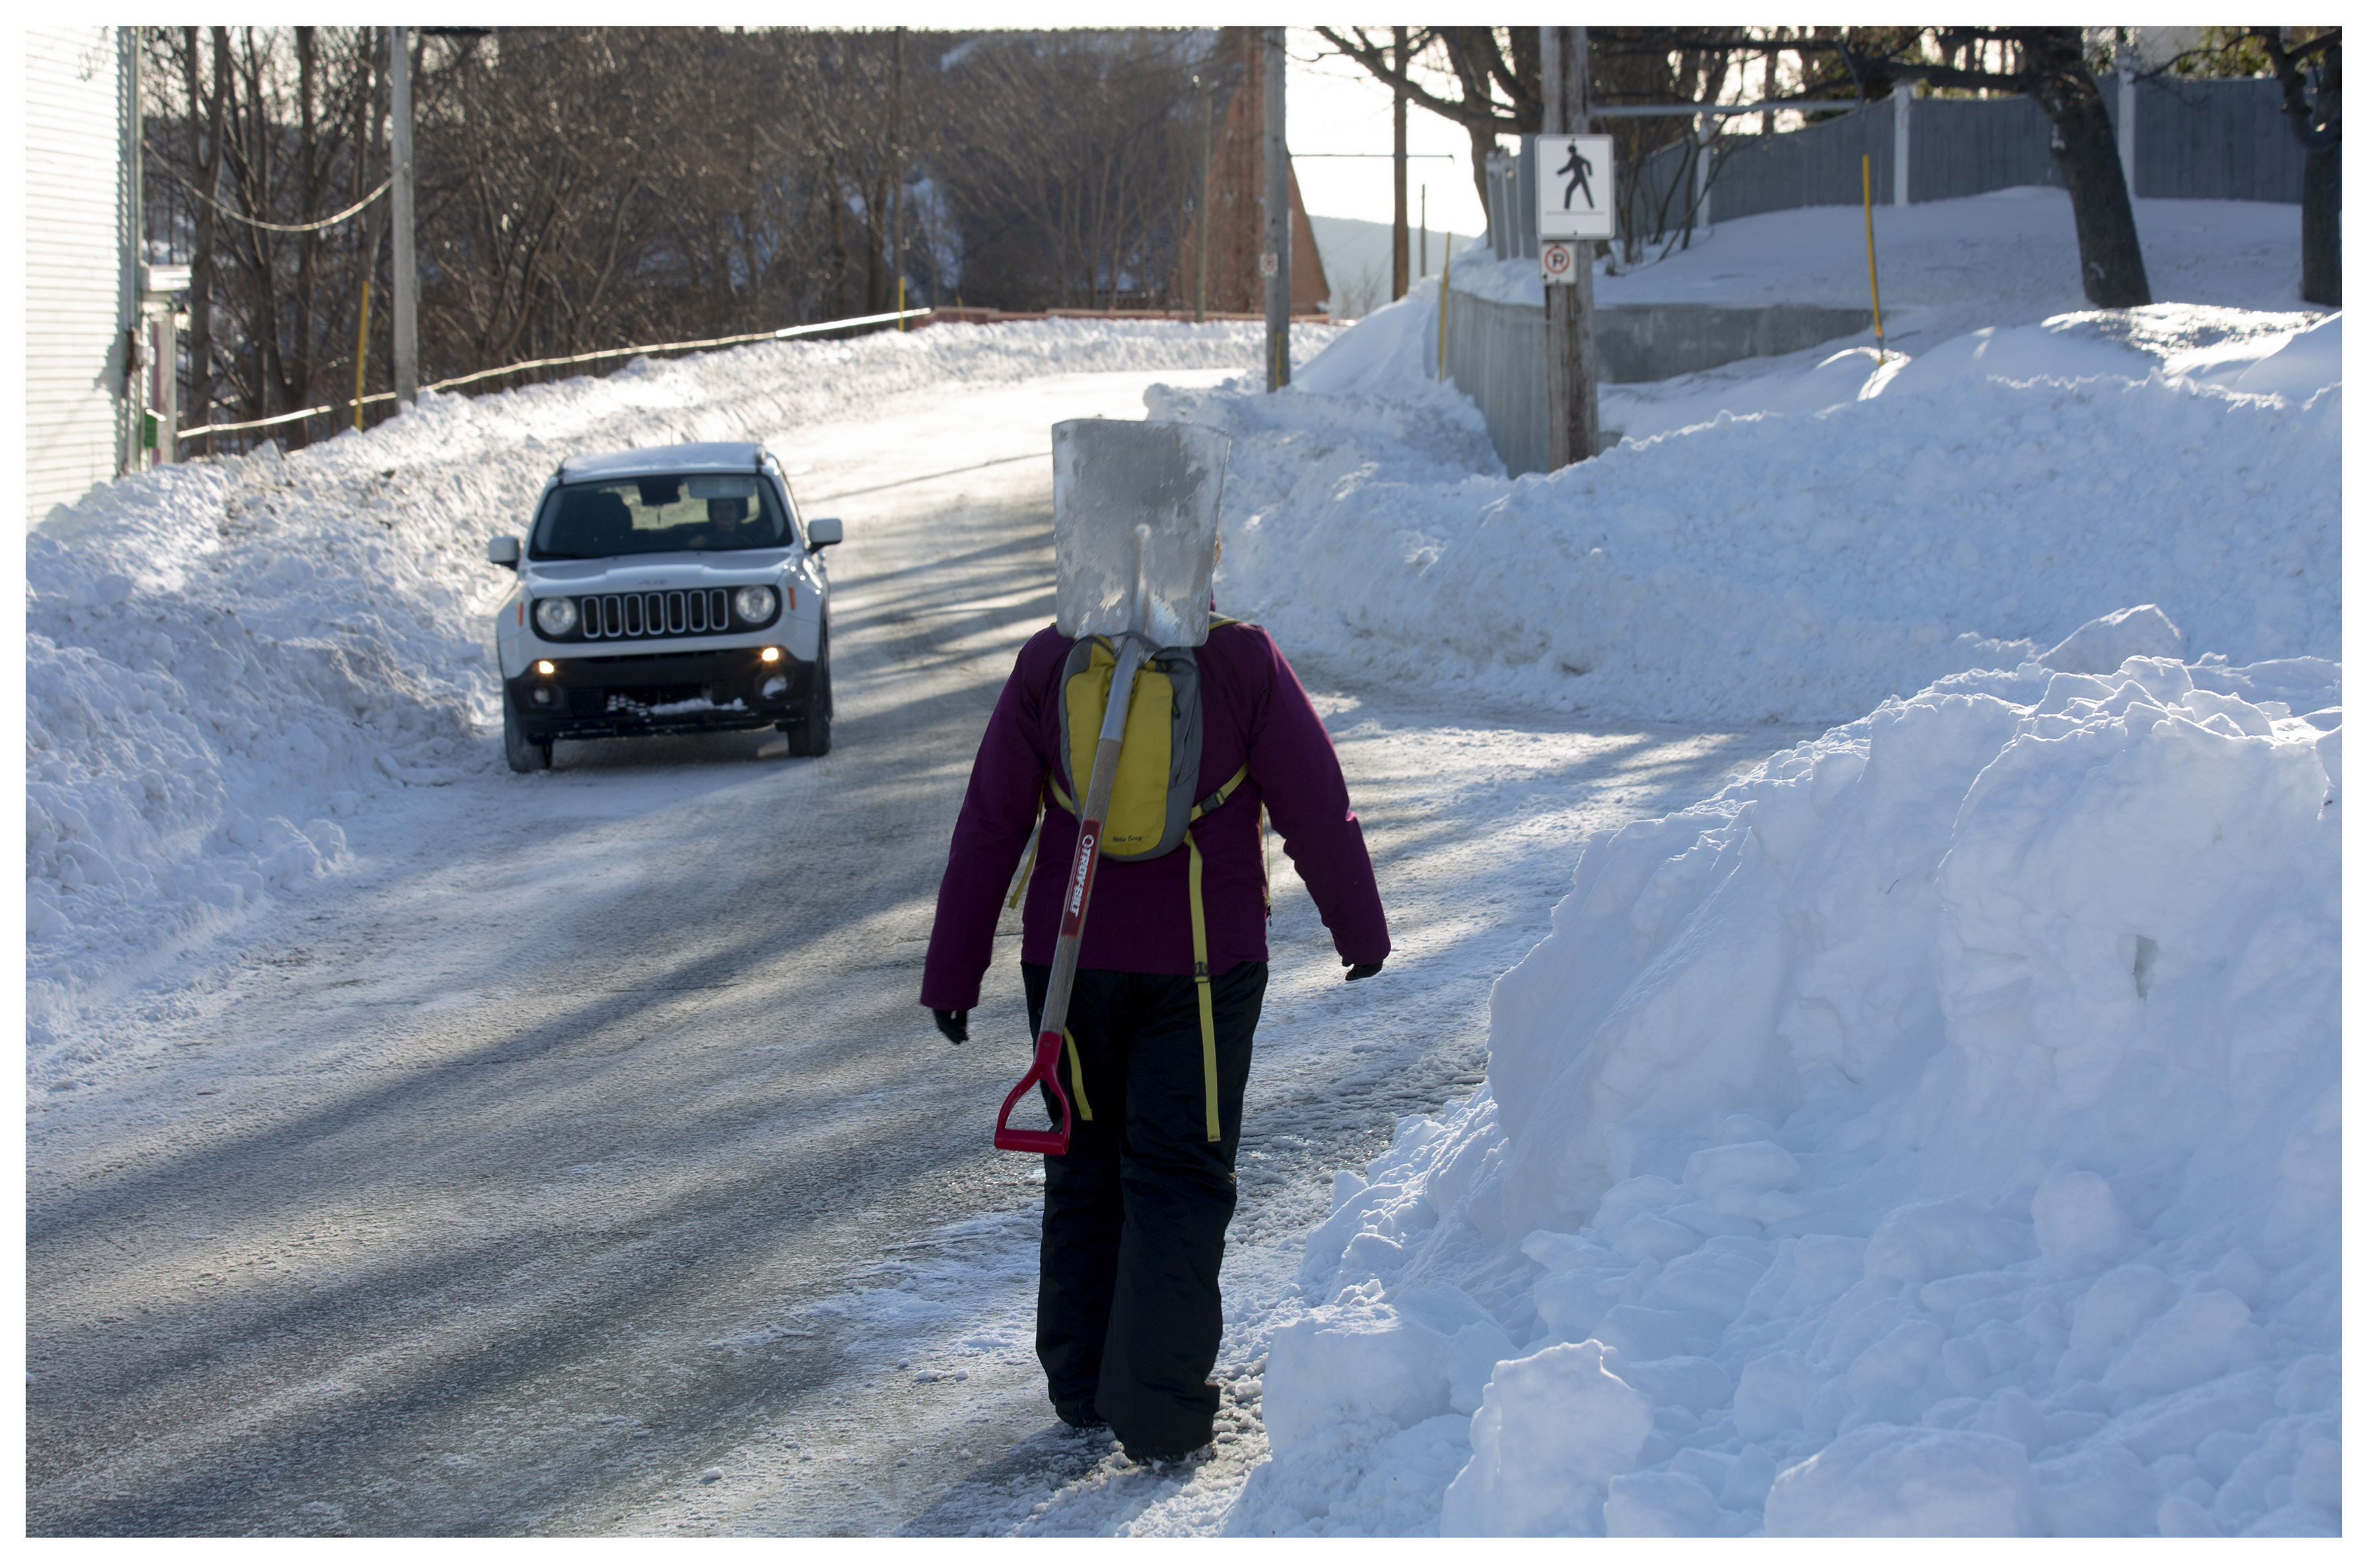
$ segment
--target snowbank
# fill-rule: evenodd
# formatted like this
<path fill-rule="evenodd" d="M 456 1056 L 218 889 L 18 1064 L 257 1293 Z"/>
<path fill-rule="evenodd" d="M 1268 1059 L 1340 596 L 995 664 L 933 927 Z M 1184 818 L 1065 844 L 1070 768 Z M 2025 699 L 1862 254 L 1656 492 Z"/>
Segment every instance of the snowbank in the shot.
<path fill-rule="evenodd" d="M 761 438 L 940 383 L 1011 383 L 1048 374 L 1244 365 L 1260 355 L 1254 326 L 1055 321 L 997 328 L 950 327 L 831 343 L 754 345 L 477 399 L 432 395 L 399 421 L 281 456 L 187 462 L 98 487 L 75 506 L 58 508 L 27 540 L 28 1071 L 45 1083 L 73 1064 L 44 1047 L 78 999 L 137 977 L 187 935 L 221 929 L 261 901 L 336 871 L 349 852 L 341 825 L 391 790 L 435 786 L 501 764 L 490 733 L 498 717 L 488 616 L 510 580 L 484 563 L 484 539 L 517 526 L 554 463 L 569 452 L 694 440 Z M 1297 348 L 1308 353 L 1332 334 L 1299 328 Z"/>
<path fill-rule="evenodd" d="M 1494 989 L 1489 1084 L 1435 1118 L 1409 1117 L 1365 1179 L 1341 1174 L 1334 1212 L 1308 1245 L 1301 1286 L 1318 1309 L 1274 1339 L 1264 1390 L 1273 1462 L 1251 1479 L 1231 1525 L 1245 1532 L 2334 1534 L 2340 1505 L 2340 669 L 2316 658 L 2247 664 L 2134 657 L 2099 676 L 2025 665 L 1953 677 L 1783 753 L 1704 804 L 1593 840 L 1546 941 Z"/>
<path fill-rule="evenodd" d="M 1500 478 L 1475 408 L 1432 376 L 1435 301 L 1425 290 L 1350 329 L 1278 397 L 1247 397 L 1241 388 L 1149 394 L 1154 415 L 1217 425 L 1236 437 L 1224 518 L 1224 601 L 1308 648 L 1503 700 L 1646 719 L 1838 723 L 1951 673 L 2036 658 L 2072 626 L 2124 605 L 2158 604 L 2192 650 L 2252 660 L 2340 654 L 2341 318 L 2189 305 L 2059 316 L 2027 326 L 1981 329 L 1878 367 L 1863 351 L 1726 384 L 1703 377 L 1611 396 L 1606 406 L 1633 432 L 1616 450 L 1557 474 Z"/>
<path fill-rule="evenodd" d="M 1874 234 L 1885 324 L 1893 339 L 1920 332 L 1928 344 L 1977 328 L 2086 308 L 2070 196 L 2059 188 L 2023 186 L 1970 197 L 1874 209 Z M 1870 300 L 1862 209 L 1855 205 L 1798 208 L 1726 221 L 1695 236 L 1690 247 L 1593 280 L 1598 304 L 1822 305 L 1865 310 Z M 2285 203 L 2146 198 L 2132 203 L 2149 280 L 2156 298 L 2265 312 L 2299 311 L 2299 208 Z M 1487 298 L 1539 305 L 1543 297 L 1538 261 L 1532 256 L 1498 262 L 1482 241 L 1453 256 L 1453 285 Z"/>

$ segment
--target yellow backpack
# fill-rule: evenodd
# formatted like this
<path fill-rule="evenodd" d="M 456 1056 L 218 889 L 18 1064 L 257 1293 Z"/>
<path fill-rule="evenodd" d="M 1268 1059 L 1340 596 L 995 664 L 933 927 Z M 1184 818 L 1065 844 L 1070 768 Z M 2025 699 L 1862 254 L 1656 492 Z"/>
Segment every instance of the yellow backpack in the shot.
<path fill-rule="evenodd" d="M 1104 856 L 1120 863 L 1153 859 L 1173 852 L 1184 839 L 1196 805 L 1193 796 L 1201 758 L 1201 706 L 1195 651 L 1179 647 L 1159 651 L 1145 662 L 1135 676 L 1113 792 L 1099 844 Z M 1117 662 L 1112 644 L 1102 636 L 1078 640 L 1065 664 L 1061 680 L 1060 757 L 1066 778 L 1050 781 L 1069 810 L 1074 808 L 1063 790 L 1077 797 L 1092 769 Z"/>

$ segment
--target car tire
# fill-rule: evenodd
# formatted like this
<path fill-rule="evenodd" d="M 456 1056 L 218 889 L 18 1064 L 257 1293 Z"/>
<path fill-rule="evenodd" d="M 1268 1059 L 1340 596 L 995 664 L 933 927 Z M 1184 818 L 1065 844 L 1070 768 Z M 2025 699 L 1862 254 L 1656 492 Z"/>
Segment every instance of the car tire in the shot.
<path fill-rule="evenodd" d="M 816 674 L 804 718 L 785 724 L 789 757 L 822 757 L 830 750 L 832 702 L 830 650 L 827 628 L 820 626 Z"/>
<path fill-rule="evenodd" d="M 506 760 L 513 772 L 525 773 L 551 767 L 552 741 L 531 738 L 508 693 L 504 700 L 504 741 Z"/>

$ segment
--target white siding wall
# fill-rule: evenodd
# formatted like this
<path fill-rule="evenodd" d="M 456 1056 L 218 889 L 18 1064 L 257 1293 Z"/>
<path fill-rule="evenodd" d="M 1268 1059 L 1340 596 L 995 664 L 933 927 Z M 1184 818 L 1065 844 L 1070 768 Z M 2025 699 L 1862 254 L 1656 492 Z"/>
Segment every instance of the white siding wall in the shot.
<path fill-rule="evenodd" d="M 137 167 L 127 156 L 129 116 L 135 112 L 127 30 L 110 27 L 29 28 L 25 39 L 26 183 L 26 521 L 36 526 L 54 504 L 72 501 L 121 471 L 130 445 L 129 405 L 124 399 L 125 330 L 135 314 L 137 282 L 131 275 Z"/>

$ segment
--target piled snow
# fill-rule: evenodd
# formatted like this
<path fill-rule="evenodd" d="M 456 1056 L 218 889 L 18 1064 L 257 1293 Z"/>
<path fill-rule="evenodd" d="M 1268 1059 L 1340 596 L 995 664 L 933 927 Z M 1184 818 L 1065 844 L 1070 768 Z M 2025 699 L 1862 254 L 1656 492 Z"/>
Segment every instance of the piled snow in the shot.
<path fill-rule="evenodd" d="M 176 465 L 105 485 L 54 513 L 27 539 L 28 952 L 29 1071 L 42 1079 L 70 1066 L 42 1052 L 62 1013 L 138 976 L 187 936 L 223 928 L 259 902 L 335 871 L 348 854 L 340 825 L 388 793 L 499 766 L 490 614 L 511 581 L 483 559 L 486 537 L 517 529 L 553 464 L 568 453 L 694 440 L 750 439 L 819 420 L 850 417 L 908 390 L 951 382 L 1013 383 L 1054 373 L 1244 365 L 1260 354 L 1256 326 L 1064 320 L 995 328 L 950 327 L 837 342 L 759 344 L 477 399 L 430 395 L 400 420 L 299 451 Z M 1331 334 L 1299 328 L 1297 348 L 1308 353 Z"/>
<path fill-rule="evenodd" d="M 1474 406 L 1433 376 L 1435 297 L 1423 291 L 1350 329 L 1277 397 L 1248 397 L 1241 387 L 1150 394 L 1153 413 L 1217 425 L 1236 437 L 1224 519 L 1225 602 L 1311 648 L 1432 684 L 1449 678 L 1483 696 L 1636 718 L 1724 722 L 1840 722 L 1951 673 L 2036 658 L 2076 624 L 2127 605 L 2157 604 L 2191 650 L 2245 660 L 2340 655 L 2341 318 L 2190 305 L 2074 314 L 1961 335 L 1911 360 L 1855 352 L 1739 380 L 1697 377 L 1608 396 L 1609 419 L 1631 420 L 1629 439 L 1594 462 L 1552 474 L 1501 478 Z"/>
<path fill-rule="evenodd" d="M 1976 377 L 2003 382 L 2112 377 L 2133 382 L 2156 377 L 2243 393 L 2277 395 L 2297 405 L 2341 381 L 2341 316 L 2301 311 L 2259 312 L 2208 305 L 2160 305 L 2117 312 L 2076 311 L 2028 326 L 1979 328 L 1920 353 L 1913 363 L 1894 349 L 1879 377 L 1868 350 L 1834 352 L 1812 370 L 1790 361 L 1754 361 L 1664 383 L 1604 389 L 1603 422 L 1640 440 L 1733 416 L 1817 412 L 1856 398 L 1939 389 Z"/>
<path fill-rule="evenodd" d="M 1272 1339 L 1263 1410 L 1272 1450 L 1228 1523 L 1247 1534 L 2334 1534 L 2340 1522 L 2341 323 L 2288 301 L 2292 212 L 2142 203 L 2151 266 L 2192 302 L 2117 313 L 2078 309 L 2065 198 L 2016 193 L 1882 217 L 1884 281 L 1900 280 L 1893 355 L 1817 353 L 1603 393 L 1620 448 L 1559 475 L 1499 478 L 1475 408 L 1434 380 L 1436 294 L 1427 290 L 1345 333 L 1282 395 L 1151 394 L 1151 409 L 1234 434 L 1224 600 L 1302 647 L 1504 700 L 1698 722 L 1859 720 L 1789 749 L 1699 807 L 1595 837 L 1542 946 L 1495 987 L 1488 1085 L 1435 1117 L 1408 1118 L 1365 1177 L 1344 1173 L 1298 1281 L 1308 1311 Z M 1725 226 L 1712 245 L 1602 286 L 1601 298 L 1852 304 L 1840 214 L 1811 210 Z M 1453 276 L 1476 292 L 1535 298 L 1532 262 L 1496 267 L 1473 251 Z"/>
<path fill-rule="evenodd" d="M 2060 189 L 2025 186 L 1974 197 L 1874 209 L 1874 235 L 1884 322 L 1893 341 L 1921 336 L 1927 346 L 1976 328 L 2086 308 L 2071 198 Z M 1696 303 L 1723 305 L 1813 305 L 1868 310 L 1870 299 L 1862 209 L 1853 206 L 1822 206 L 1772 212 L 1724 222 L 1694 237 L 1691 246 L 1593 281 L 1597 304 Z M 2286 203 L 2141 198 L 2132 204 L 2150 283 L 2156 299 L 2273 312 L 2299 311 L 2300 209 Z M 1533 256 L 1497 263 L 1482 242 L 1452 257 L 1453 286 L 1487 298 L 1540 305 L 1540 267 Z"/>
<path fill-rule="evenodd" d="M 2099 676 L 2025 665 L 1952 677 L 1786 752 L 1701 806 L 1595 838 L 1544 943 L 1494 990 L 1489 1085 L 1435 1118 L 1409 1117 L 1365 1179 L 1341 1174 L 1334 1214 L 1309 1239 L 1301 1284 L 1319 1309 L 1274 1338 L 1264 1395 L 1273 1462 L 1251 1479 L 1231 1526 L 1249 1533 L 1699 1534 L 2335 1534 L 2340 1519 L 2340 669 L 2317 658 L 2246 664 L 2134 657 Z"/>

